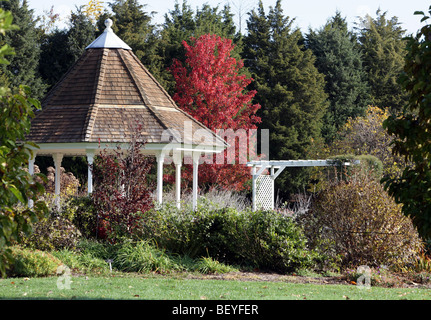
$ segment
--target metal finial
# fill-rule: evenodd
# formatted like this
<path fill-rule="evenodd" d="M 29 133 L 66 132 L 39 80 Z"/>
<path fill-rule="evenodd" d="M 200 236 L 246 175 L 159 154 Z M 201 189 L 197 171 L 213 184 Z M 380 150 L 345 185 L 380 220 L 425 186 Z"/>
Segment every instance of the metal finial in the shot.
<path fill-rule="evenodd" d="M 108 18 L 108 19 L 105 20 L 105 25 L 107 30 L 112 30 L 111 28 L 113 24 L 113 21 L 112 20 Z"/>

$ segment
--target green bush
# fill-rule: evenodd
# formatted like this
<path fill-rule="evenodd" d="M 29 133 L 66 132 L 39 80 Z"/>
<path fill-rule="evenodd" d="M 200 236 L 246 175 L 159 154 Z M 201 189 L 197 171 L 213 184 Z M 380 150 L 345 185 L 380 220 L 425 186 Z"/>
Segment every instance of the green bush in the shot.
<path fill-rule="evenodd" d="M 207 274 L 212 274 L 225 273 L 234 271 L 238 271 L 237 269 L 229 265 L 224 264 L 210 257 L 203 257 L 198 260 L 197 265 L 195 262 L 195 267 L 193 271 L 199 271 L 200 273 Z"/>
<path fill-rule="evenodd" d="M 155 272 L 166 273 L 175 270 L 179 270 L 182 268 L 177 265 L 165 251 L 157 249 L 148 241 L 130 241 L 126 240 L 119 246 L 114 259 L 113 260 L 113 264 L 116 269 L 126 272 L 136 272 L 140 273 Z"/>
<path fill-rule="evenodd" d="M 312 266 L 316 257 L 315 253 L 307 249 L 307 241 L 301 229 L 291 218 L 273 211 L 256 211 L 246 210 L 238 211 L 232 208 L 211 209 L 207 206 L 199 206 L 197 211 L 189 209 L 179 210 L 172 205 L 167 205 L 147 213 L 146 225 L 141 230 L 148 230 L 141 237 L 153 240 L 162 248 L 170 252 L 197 258 L 208 256 L 218 261 L 236 265 L 245 265 L 282 272 L 288 272 Z"/>
<path fill-rule="evenodd" d="M 62 215 L 70 220 L 77 228 L 85 238 L 92 238 L 96 237 L 97 223 L 97 215 L 96 211 L 94 207 L 92 198 L 88 196 L 78 196 L 74 197 L 70 197 L 67 203 L 63 209 Z"/>
<path fill-rule="evenodd" d="M 379 182 L 365 175 L 355 175 L 346 180 L 334 182 L 318 194 L 312 206 L 312 210 L 301 218 L 307 236 L 311 245 L 330 257 L 341 260 L 341 266 L 352 266 L 367 265 L 371 267 L 380 265 L 395 266 L 413 263 L 422 247 L 422 242 L 410 218 L 403 215 L 401 209 L 387 193 Z"/>
<path fill-rule="evenodd" d="M 75 248 L 81 236 L 80 231 L 68 219 L 56 214 L 51 214 L 51 215 L 37 222 L 33 226 L 33 233 L 27 237 L 23 237 L 22 243 L 26 246 L 35 249 L 43 250 L 47 251 L 65 249 L 63 248 L 71 249 Z"/>
<path fill-rule="evenodd" d="M 38 250 L 31 250 L 27 248 L 23 248 L 16 246 L 11 247 L 12 252 L 13 262 L 8 268 L 6 272 L 8 276 L 29 277 L 35 277 L 55 275 L 57 271 L 57 269 L 62 263 L 60 260 L 49 253 Z"/>
<path fill-rule="evenodd" d="M 58 251 L 52 251 L 51 254 L 63 262 L 67 267 L 76 272 L 82 273 L 93 272 L 100 273 L 104 273 L 109 271 L 109 266 L 107 262 L 103 259 L 98 258 L 87 252 L 80 252 L 74 251 L 67 249 L 63 249 Z"/>

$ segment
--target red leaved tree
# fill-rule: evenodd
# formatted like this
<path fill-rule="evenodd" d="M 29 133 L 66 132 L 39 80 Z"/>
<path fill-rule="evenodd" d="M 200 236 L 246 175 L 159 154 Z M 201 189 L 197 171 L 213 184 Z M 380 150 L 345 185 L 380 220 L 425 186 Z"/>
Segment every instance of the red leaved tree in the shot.
<path fill-rule="evenodd" d="M 205 34 L 196 39 L 192 37 L 189 44 L 184 40 L 183 44 L 186 50 L 186 59 L 184 63 L 175 59 L 170 69 L 176 81 L 176 92 L 173 97 L 178 106 L 213 131 L 230 129 L 234 131 L 256 129 L 256 124 L 262 120 L 255 115 L 261 105 L 251 103 L 256 91 L 245 91 L 252 79 L 241 73 L 243 66 L 243 62 L 232 57 L 231 53 L 234 48 L 232 41 L 215 35 Z M 228 189 L 239 190 L 246 188 L 244 184 L 250 177 L 250 169 L 243 164 L 239 164 L 239 148 L 231 145 L 235 150 L 225 150 L 225 159 L 229 153 L 235 155 L 235 164 L 225 161 L 222 165 L 214 157 L 213 164 L 203 163 L 199 169 L 199 180 L 200 186 L 217 186 Z M 186 164 L 183 175 L 189 182 L 191 175 L 191 166 Z"/>
<path fill-rule="evenodd" d="M 140 134 L 142 128 L 138 127 L 135 132 L 131 137 L 128 150 L 122 150 L 119 145 L 116 150 L 109 151 L 105 149 L 96 157 L 92 168 L 94 176 L 95 187 L 92 196 L 94 205 L 98 215 L 97 230 L 99 238 L 107 238 L 113 241 L 122 236 L 131 236 L 141 224 L 146 212 L 153 207 L 152 198 L 152 193 L 153 187 L 147 178 L 153 163 L 152 159 L 142 154 L 141 151 L 145 145 L 143 138 Z"/>

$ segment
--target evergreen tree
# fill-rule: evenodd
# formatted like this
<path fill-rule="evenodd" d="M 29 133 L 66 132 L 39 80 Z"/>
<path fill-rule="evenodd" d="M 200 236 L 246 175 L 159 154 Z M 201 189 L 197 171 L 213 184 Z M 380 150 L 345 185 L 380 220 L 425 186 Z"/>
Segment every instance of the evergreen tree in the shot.
<path fill-rule="evenodd" d="M 431 26 L 429 22 L 431 17 L 431 5 L 426 16 L 421 10 L 414 13 L 423 16 L 421 22 L 428 21 L 415 35 L 407 37 L 405 64 L 399 80 L 401 85 L 407 91 L 409 99 L 401 110 L 387 118 L 383 125 L 387 131 L 394 139 L 393 146 L 395 154 L 412 162 L 403 171 L 400 177 L 393 178 L 389 177 L 383 179 L 385 187 L 396 202 L 402 204 L 402 209 L 404 214 L 411 217 L 423 239 L 429 244 L 431 237 L 431 144 L 430 136 L 431 128 L 431 88 L 429 79 L 431 72 L 431 57 L 430 53 L 431 43 Z"/>
<path fill-rule="evenodd" d="M 13 89 L 17 89 L 22 84 L 29 86 L 31 88 L 33 97 L 40 99 L 45 94 L 46 86 L 43 82 L 38 72 L 38 68 L 41 50 L 38 41 L 38 31 L 36 27 L 36 20 L 34 16 L 34 10 L 28 8 L 27 0 L 10 0 L 8 1 L 0 1 L 0 7 L 8 11 L 12 12 L 14 25 L 18 25 L 18 29 L 9 32 L 1 36 L 0 41 L 1 44 L 8 44 L 15 49 L 15 55 L 9 59 L 10 64 L 6 66 L 2 65 L 2 71 Z"/>
<path fill-rule="evenodd" d="M 375 19 L 368 15 L 364 18 L 361 18 L 358 36 L 361 46 L 365 71 L 367 72 L 369 85 L 371 89 L 372 103 L 382 108 L 388 107 L 393 110 L 400 110 L 407 101 L 407 95 L 405 91 L 397 81 L 399 76 L 402 71 L 404 63 L 405 49 L 405 43 L 403 39 L 405 32 L 401 27 L 397 17 L 393 17 L 388 20 L 385 12 L 377 11 Z"/>
<path fill-rule="evenodd" d="M 151 23 L 152 17 L 152 13 L 148 13 L 144 10 L 146 5 L 141 5 L 138 0 L 114 0 L 110 5 L 113 15 L 112 17 L 106 12 L 99 17 L 98 24 L 98 28 L 100 33 L 105 30 L 104 21 L 110 17 L 113 21 L 112 29 L 120 38 L 132 48 L 134 53 L 147 68 L 157 77 L 159 70 L 160 59 L 157 53 L 157 30 L 155 25 Z"/>
<path fill-rule="evenodd" d="M 72 13 L 68 24 L 70 29 L 55 29 L 51 32 L 43 35 L 41 43 L 41 56 L 39 69 L 41 75 L 48 86 L 53 87 L 67 71 L 77 60 L 83 53 L 85 49 L 95 38 L 96 27 L 91 21 L 87 14 L 83 12 L 83 7 L 77 7 L 75 12 Z"/>
<path fill-rule="evenodd" d="M 314 66 L 315 58 L 311 51 L 303 47 L 304 40 L 299 29 L 292 30 L 293 20 L 283 15 L 280 0 L 278 0 L 275 7 L 271 7 L 268 16 L 264 11 L 262 1 L 259 2 L 258 12 L 252 11 L 247 22 L 248 34 L 244 39 L 244 57 L 245 63 L 255 80 L 250 87 L 257 91 L 255 101 L 262 106 L 258 115 L 262 118 L 261 129 L 269 129 L 270 141 L 270 159 L 289 160 L 300 159 L 306 157 L 307 149 L 313 141 L 321 137 L 322 118 L 327 108 L 327 96 L 324 90 L 324 78 Z M 284 171 L 276 180 L 281 192 L 286 194 L 298 191 L 298 188 L 305 185 L 306 170 L 299 168 Z"/>
<path fill-rule="evenodd" d="M 354 118 L 358 116 L 363 116 L 366 109 L 370 103 L 369 92 L 366 75 L 362 66 L 362 59 L 360 50 L 355 41 L 352 34 L 348 31 L 347 24 L 338 11 L 335 16 L 325 24 L 326 25 L 316 32 L 310 30 L 306 40 L 306 46 L 311 49 L 316 57 L 316 66 L 320 72 L 324 74 L 326 83 L 325 90 L 328 95 L 330 104 L 327 112 L 324 117 L 324 124 L 322 130 L 322 134 L 328 144 L 335 139 L 337 132 L 346 122 L 349 117 Z"/>
<path fill-rule="evenodd" d="M 72 63 L 70 54 L 67 48 L 67 39 L 68 34 L 67 30 L 55 29 L 50 33 L 43 36 L 41 44 L 41 53 L 40 58 L 39 71 L 45 82 L 48 86 L 50 88 L 57 83 L 60 78 L 64 75 Z"/>
<path fill-rule="evenodd" d="M 87 13 L 83 11 L 83 7 L 78 7 L 75 12 L 72 12 L 71 17 L 69 23 L 70 26 L 67 37 L 67 48 L 72 58 L 73 63 L 82 55 L 86 48 L 95 38 L 96 32 L 96 28 L 90 17 Z"/>
<path fill-rule="evenodd" d="M 189 41 L 191 37 L 197 38 L 202 35 L 207 34 L 214 34 L 234 41 L 236 47 L 232 53 L 233 58 L 239 59 L 241 48 L 239 39 L 236 34 L 235 27 L 229 5 L 225 6 L 221 12 L 218 7 L 213 8 L 206 4 L 200 9 L 193 11 L 187 1 L 184 0 L 181 5 L 176 1 L 174 9 L 165 15 L 165 20 L 160 35 L 160 40 L 158 44 L 158 53 L 162 60 L 159 73 L 160 77 L 158 79 L 172 96 L 175 92 L 175 81 L 172 74 L 166 70 L 171 66 L 173 59 L 185 62 L 185 50 L 183 45 L 183 41 Z"/>

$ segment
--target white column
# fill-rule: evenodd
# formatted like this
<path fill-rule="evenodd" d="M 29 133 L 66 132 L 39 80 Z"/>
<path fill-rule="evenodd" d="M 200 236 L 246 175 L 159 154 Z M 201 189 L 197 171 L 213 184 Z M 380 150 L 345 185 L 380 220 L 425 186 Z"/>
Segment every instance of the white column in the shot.
<path fill-rule="evenodd" d="M 164 155 L 163 153 L 159 153 L 161 154 L 157 155 L 157 202 L 160 204 L 162 204 L 163 189 L 163 171 Z"/>
<path fill-rule="evenodd" d="M 58 210 L 59 208 L 60 210 L 60 188 L 61 168 L 61 164 L 63 156 L 62 154 L 55 154 L 53 155 L 55 170 L 55 196 L 56 194 L 55 202 Z"/>
<path fill-rule="evenodd" d="M 94 150 L 87 150 L 86 152 L 88 167 L 88 172 L 87 187 L 88 195 L 90 195 L 93 191 L 93 184 L 92 167 L 94 159 Z"/>
<path fill-rule="evenodd" d="M 198 170 L 200 155 L 200 153 L 196 152 L 194 153 L 193 154 L 193 210 L 196 210 L 197 206 L 198 194 Z"/>
<path fill-rule="evenodd" d="M 28 171 L 29 169 L 29 174 L 33 176 L 34 174 L 34 166 L 36 155 L 36 153 L 33 153 L 33 155 L 30 155 L 29 160 L 29 166 Z M 30 198 L 28 204 L 29 208 L 33 208 L 33 204 L 34 205 L 32 198 L 31 200 Z"/>
<path fill-rule="evenodd" d="M 176 195 L 176 205 L 178 209 L 180 209 L 181 203 L 181 171 L 182 161 L 181 152 L 177 152 L 179 153 L 174 153 L 173 158 L 174 163 L 176 168 L 176 177 L 175 181 Z"/>
<path fill-rule="evenodd" d="M 256 168 L 253 164 L 252 171 L 252 206 L 252 210 L 255 211 L 256 211 L 256 178 L 257 180 L 256 172 Z"/>

